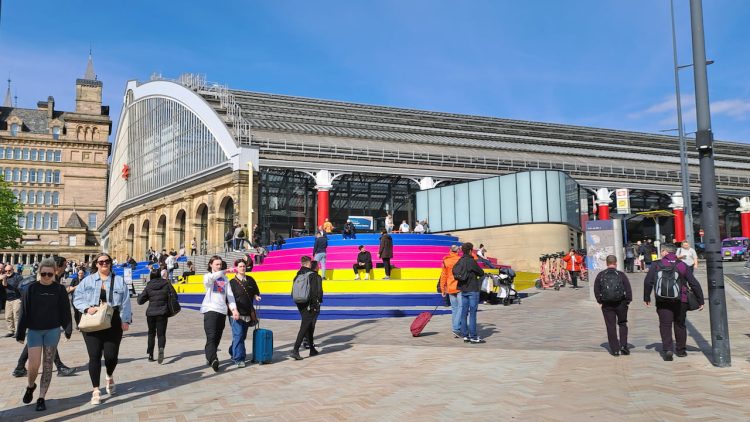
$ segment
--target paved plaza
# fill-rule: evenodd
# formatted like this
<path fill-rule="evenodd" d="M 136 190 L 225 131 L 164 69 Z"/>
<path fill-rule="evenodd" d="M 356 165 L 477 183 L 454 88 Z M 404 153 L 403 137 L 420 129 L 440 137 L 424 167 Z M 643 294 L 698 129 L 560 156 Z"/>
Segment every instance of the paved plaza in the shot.
<path fill-rule="evenodd" d="M 218 375 L 205 365 L 203 354 L 204 335 L 201 314 L 186 309 L 170 321 L 165 365 L 146 361 L 145 307 L 134 306 L 137 319 L 123 341 L 116 377 L 118 394 L 110 398 L 103 393 L 103 404 L 94 408 L 88 403 L 90 392 L 85 345 L 77 332 L 70 341 L 61 343 L 60 354 L 66 365 L 79 367 L 76 375 L 66 378 L 54 377 L 47 398 L 47 412 L 40 413 L 20 401 L 26 381 L 10 375 L 22 347 L 11 339 L 0 338 L 0 418 L 3 422 L 23 420 L 207 421 L 277 421 L 298 420 L 313 421 L 526 420 L 535 421 L 602 420 L 750 420 L 750 301 L 730 286 L 727 291 L 733 359 L 731 368 L 714 368 L 710 363 L 709 312 L 689 313 L 688 357 L 665 363 L 659 355 L 660 343 L 655 310 L 641 303 L 643 274 L 632 275 L 635 299 L 630 312 L 631 356 L 612 357 L 607 353 L 604 326 L 599 308 L 588 300 L 588 289 L 538 292 L 517 306 L 482 306 L 478 317 L 486 344 L 469 346 L 451 337 L 449 315 L 435 316 L 420 338 L 411 338 L 408 328 L 413 318 L 319 321 L 317 329 L 321 355 L 296 362 L 287 358 L 299 322 L 264 320 L 262 325 L 275 333 L 274 363 L 265 365 L 252 364 L 242 370 L 227 365 L 230 328 L 225 329 L 220 355 L 225 361 Z"/>

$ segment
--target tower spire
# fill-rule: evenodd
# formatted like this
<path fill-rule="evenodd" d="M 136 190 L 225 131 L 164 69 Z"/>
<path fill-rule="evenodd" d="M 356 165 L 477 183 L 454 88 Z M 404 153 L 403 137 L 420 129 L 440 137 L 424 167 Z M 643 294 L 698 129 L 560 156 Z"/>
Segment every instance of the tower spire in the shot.
<path fill-rule="evenodd" d="M 96 80 L 96 75 L 94 71 L 92 53 L 91 47 L 90 49 L 87 66 L 85 74 L 83 79 L 90 80 Z"/>
<path fill-rule="evenodd" d="M 12 107 L 12 102 L 11 85 L 11 81 L 10 76 L 7 81 L 8 81 L 8 85 L 3 105 L 5 107 Z"/>

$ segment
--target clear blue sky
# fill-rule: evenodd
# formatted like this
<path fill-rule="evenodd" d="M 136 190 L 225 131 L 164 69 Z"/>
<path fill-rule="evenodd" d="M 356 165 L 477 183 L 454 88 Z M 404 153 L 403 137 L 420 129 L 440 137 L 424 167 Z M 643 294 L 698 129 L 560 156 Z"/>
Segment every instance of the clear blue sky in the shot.
<path fill-rule="evenodd" d="M 75 79 L 84 73 L 89 46 L 93 46 L 96 73 L 104 83 L 104 100 L 117 121 L 126 80 L 146 80 L 154 71 L 173 78 L 184 72 L 201 73 L 232 88 L 383 105 L 588 126 L 653 132 L 676 127 L 669 8 L 669 0 L 546 0 L 426 1 L 422 0 L 260 1 L 81 1 L 4 0 L 0 25 L 0 76 L 11 76 L 20 107 L 34 107 L 36 102 L 53 94 L 60 109 L 73 109 Z M 717 139 L 750 142 L 750 0 L 705 0 L 704 4 L 707 56 L 717 62 L 708 67 L 713 129 Z M 676 0 L 680 64 L 692 63 L 688 0 Z M 680 71 L 687 132 L 695 131 L 692 70 Z"/>

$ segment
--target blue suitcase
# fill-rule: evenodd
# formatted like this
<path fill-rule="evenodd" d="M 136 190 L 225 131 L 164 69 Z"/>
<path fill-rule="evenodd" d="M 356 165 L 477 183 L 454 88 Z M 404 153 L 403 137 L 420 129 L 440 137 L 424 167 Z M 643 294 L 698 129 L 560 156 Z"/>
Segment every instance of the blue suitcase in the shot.
<path fill-rule="evenodd" d="M 256 328 L 253 332 L 253 355 L 252 362 L 265 363 L 271 363 L 273 356 L 273 331 L 266 329 Z"/>

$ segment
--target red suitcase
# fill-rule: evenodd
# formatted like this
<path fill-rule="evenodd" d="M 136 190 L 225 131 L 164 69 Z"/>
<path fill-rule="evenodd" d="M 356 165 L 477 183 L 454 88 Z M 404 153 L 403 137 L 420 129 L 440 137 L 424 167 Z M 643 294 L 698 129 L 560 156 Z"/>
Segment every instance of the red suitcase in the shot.
<path fill-rule="evenodd" d="M 437 306 L 432 312 L 427 312 L 427 311 L 420 313 L 412 323 L 410 327 L 411 332 L 413 337 L 418 337 L 429 322 L 433 314 L 437 310 Z"/>

